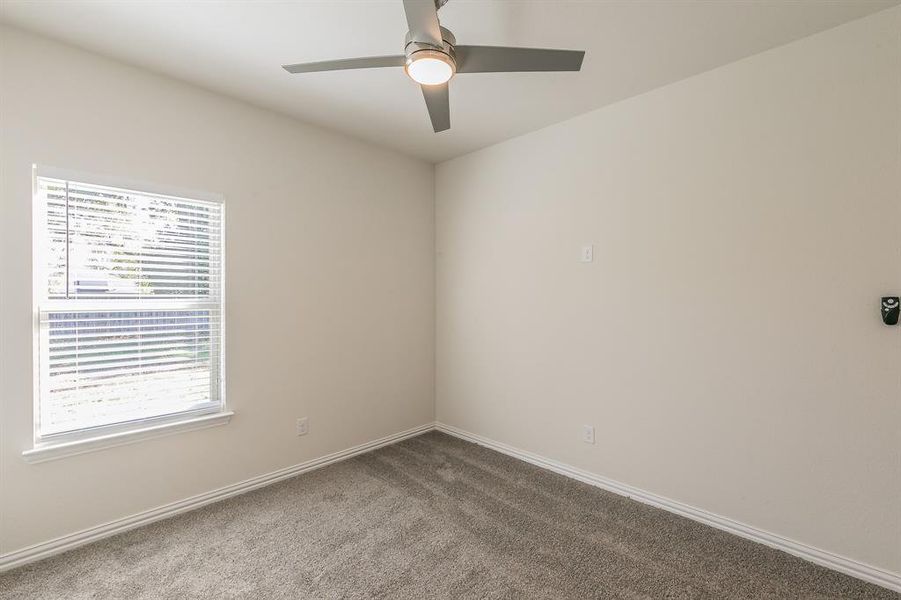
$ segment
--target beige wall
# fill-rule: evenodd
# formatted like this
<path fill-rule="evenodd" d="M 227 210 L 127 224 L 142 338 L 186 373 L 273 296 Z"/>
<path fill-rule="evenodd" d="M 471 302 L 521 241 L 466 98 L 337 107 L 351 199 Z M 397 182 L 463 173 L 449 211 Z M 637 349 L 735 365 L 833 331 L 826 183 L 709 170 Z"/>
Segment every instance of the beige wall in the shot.
<path fill-rule="evenodd" d="M 443 422 L 886 570 L 901 571 L 901 328 L 886 328 L 879 319 L 879 296 L 901 291 L 901 85 L 901 9 L 893 9 L 437 166 L 436 180 L 437 266 L 437 417 Z M 596 426 L 596 445 L 580 442 L 582 424 Z M 594 263 L 579 263 L 580 246 L 594 243 Z"/>
<path fill-rule="evenodd" d="M 0 554 L 223 486 L 432 420 L 434 393 L 442 421 L 874 566 L 901 573 L 901 332 L 878 322 L 878 296 L 901 291 L 901 74 L 901 9 L 894 9 L 438 166 L 434 183 L 431 166 L 10 28 L 0 28 Z M 237 415 L 229 425 L 34 465 L 20 459 L 31 432 L 30 164 L 34 163 L 221 193 L 227 201 L 228 399 Z M 437 240 L 437 382 L 433 382 L 435 281 L 432 248 Z M 294 418 L 310 416 L 311 435 L 295 437 Z M 595 446 L 578 440 L 583 423 L 597 427 Z M 595 246 L 594 263 L 577 262 L 581 245 Z"/>
<path fill-rule="evenodd" d="M 0 553 L 4 553 L 420 425 L 433 419 L 434 262 L 433 257 L 433 167 L 161 77 L 11 29 L 0 31 L 0 414 Z M 224 194 L 227 208 L 227 397 L 236 414 L 231 424 L 35 465 L 26 464 L 19 454 L 31 444 L 32 375 L 30 173 L 32 163 Z M 295 418 L 309 415 L 311 433 L 302 439 L 295 436 Z"/>

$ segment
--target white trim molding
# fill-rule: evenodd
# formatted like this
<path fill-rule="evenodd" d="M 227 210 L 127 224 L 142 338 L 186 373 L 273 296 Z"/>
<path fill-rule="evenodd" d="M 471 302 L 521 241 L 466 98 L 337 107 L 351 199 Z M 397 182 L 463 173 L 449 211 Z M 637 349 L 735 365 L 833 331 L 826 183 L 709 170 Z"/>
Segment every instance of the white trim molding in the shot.
<path fill-rule="evenodd" d="M 474 443 L 565 476 L 667 511 L 790 554 L 810 562 L 901 593 L 901 574 L 891 572 L 822 550 L 686 504 L 538 455 L 437 421 L 434 429 L 463 440 Z"/>
<path fill-rule="evenodd" d="M 813 563 L 901 593 L 901 575 L 834 554 L 638 488 L 445 424 L 437 422 L 426 424 L 318 458 L 278 470 L 228 486 L 22 549 L 0 556 L 0 572 L 33 562 L 133 529 L 247 492 L 417 436 L 432 430 L 436 430 L 479 445 L 571 478 L 673 513 L 788 553 Z"/>
<path fill-rule="evenodd" d="M 178 420 L 141 427 L 70 441 L 40 445 L 22 452 L 23 459 L 30 463 L 37 463 L 133 443 L 148 439 L 166 436 L 178 433 L 208 428 L 229 423 L 234 411 L 221 411 L 187 418 L 182 417 Z"/>
<path fill-rule="evenodd" d="M 435 428 L 432 422 L 343 450 L 252 478 L 247 480 L 152 509 L 15 551 L 0 556 L 0 572 L 33 562 L 133 529 L 223 500 L 332 464 L 423 434 Z"/>

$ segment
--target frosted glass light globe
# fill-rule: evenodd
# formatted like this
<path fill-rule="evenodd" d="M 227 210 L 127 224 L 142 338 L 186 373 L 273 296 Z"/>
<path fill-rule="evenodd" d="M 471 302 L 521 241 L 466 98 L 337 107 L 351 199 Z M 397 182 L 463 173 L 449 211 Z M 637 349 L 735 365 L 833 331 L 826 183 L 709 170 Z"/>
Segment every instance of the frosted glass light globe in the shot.
<path fill-rule="evenodd" d="M 454 68 L 449 59 L 445 59 L 443 54 L 435 52 L 418 58 L 414 55 L 411 60 L 406 66 L 406 72 L 414 81 L 422 85 L 438 85 L 443 84 L 450 80 L 454 74 Z"/>

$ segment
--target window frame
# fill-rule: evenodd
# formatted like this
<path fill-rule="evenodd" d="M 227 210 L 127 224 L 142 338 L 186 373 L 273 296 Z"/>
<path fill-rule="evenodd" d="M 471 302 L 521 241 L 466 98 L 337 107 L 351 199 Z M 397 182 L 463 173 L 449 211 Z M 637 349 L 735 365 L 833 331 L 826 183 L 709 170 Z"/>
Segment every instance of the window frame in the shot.
<path fill-rule="evenodd" d="M 226 424 L 234 414 L 228 407 L 226 391 L 226 325 L 225 320 L 226 270 L 225 201 L 223 195 L 211 193 L 39 165 L 32 165 L 32 289 L 33 413 L 32 447 L 23 451 L 23 458 L 29 462 L 37 462 L 134 442 L 154 437 Z M 80 310 L 101 307 L 114 311 L 123 307 L 146 310 L 150 308 L 195 310 L 203 303 L 219 311 L 218 401 L 216 405 L 106 425 L 94 426 L 66 432 L 41 435 L 41 400 L 42 378 L 48 376 L 46 370 L 41 368 L 42 348 L 47 344 L 46 331 L 41 329 L 41 313 L 63 309 Z M 129 192 L 157 195 L 219 204 L 221 225 L 220 240 L 220 291 L 218 300 L 210 302 L 166 298 L 149 302 L 145 299 L 118 299 L 114 301 L 93 299 L 52 299 L 47 297 L 47 267 L 44 250 L 47 231 L 44 204 L 41 200 L 38 178 L 50 178 L 115 188 Z"/>

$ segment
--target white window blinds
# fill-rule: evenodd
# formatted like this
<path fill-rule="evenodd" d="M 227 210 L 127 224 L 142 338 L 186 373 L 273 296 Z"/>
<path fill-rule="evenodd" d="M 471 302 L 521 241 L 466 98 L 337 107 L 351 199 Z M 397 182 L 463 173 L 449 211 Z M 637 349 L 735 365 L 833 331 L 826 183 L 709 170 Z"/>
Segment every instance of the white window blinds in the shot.
<path fill-rule="evenodd" d="M 223 206 L 219 203 L 153 194 L 58 179 L 37 177 L 37 196 L 42 235 L 44 275 L 39 278 L 39 437 L 68 435 L 86 430 L 220 410 L 222 406 L 222 328 Z"/>

